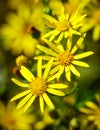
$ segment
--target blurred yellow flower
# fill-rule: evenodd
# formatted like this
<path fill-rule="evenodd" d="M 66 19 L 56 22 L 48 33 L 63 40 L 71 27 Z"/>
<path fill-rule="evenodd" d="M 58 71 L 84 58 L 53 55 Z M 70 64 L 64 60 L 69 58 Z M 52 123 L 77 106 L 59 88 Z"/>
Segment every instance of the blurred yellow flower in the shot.
<path fill-rule="evenodd" d="M 61 0 L 49 0 L 49 7 L 52 11 L 52 14 L 53 16 L 57 15 L 57 16 L 63 13 L 64 9 L 64 6 Z"/>
<path fill-rule="evenodd" d="M 53 41 L 57 36 L 57 39 L 56 39 L 58 42 L 62 40 L 64 38 L 62 37 L 67 38 L 68 36 L 72 36 L 73 34 L 80 35 L 82 34 L 78 31 L 79 27 L 81 27 L 83 24 L 83 20 L 86 15 L 87 14 L 81 15 L 78 13 L 78 8 L 76 11 L 75 10 L 71 16 L 70 17 L 68 13 L 66 14 L 64 14 L 64 12 L 59 16 L 57 16 L 57 19 L 52 16 L 45 14 L 44 13 L 43 18 L 45 19 L 45 23 L 49 28 L 50 26 L 51 30 L 45 34 L 44 35 L 42 38 L 44 39 L 49 38 L 50 41 Z"/>
<path fill-rule="evenodd" d="M 57 89 L 63 89 L 69 87 L 66 85 L 58 83 L 54 83 L 54 84 L 49 83 L 50 79 L 49 81 L 50 78 L 48 78 L 49 70 L 50 72 L 51 65 L 53 61 L 53 59 L 50 60 L 47 65 L 42 76 L 42 61 L 41 57 L 38 61 L 37 68 L 37 77 L 34 76 L 26 67 L 22 66 L 21 67 L 20 74 L 21 72 L 22 76 L 30 83 L 25 83 L 21 82 L 18 80 L 14 78 L 12 78 L 12 81 L 16 84 L 22 87 L 26 87 L 28 89 L 26 90 L 25 91 L 18 94 L 11 99 L 11 101 L 17 100 L 18 99 L 22 97 L 24 97 L 19 103 L 17 107 L 17 109 L 21 108 L 22 106 L 23 108 L 24 113 L 30 106 L 34 101 L 37 98 L 35 97 L 39 97 L 40 107 L 42 113 L 44 110 L 44 100 L 48 106 L 52 109 L 54 109 L 54 106 L 47 94 L 47 92 L 48 92 L 52 94 L 60 96 L 64 96 L 65 94 L 61 91 Z"/>
<path fill-rule="evenodd" d="M 27 130 L 32 130 L 31 126 L 34 120 L 33 116 L 29 113 L 29 110 L 27 113 L 23 114 L 22 111 L 23 110 L 16 110 L 16 104 L 14 103 L 8 103 L 6 107 L 0 100 L 0 126 L 2 126 L 2 130 L 6 130 L 4 129 L 11 130 L 24 130 L 22 129 Z"/>
<path fill-rule="evenodd" d="M 68 0 L 65 2 L 64 3 L 65 12 L 69 13 L 71 16 L 73 12 L 79 7 L 80 7 L 79 13 L 80 11 L 81 13 L 85 11 L 84 8 L 88 5 L 91 0 L 73 0 L 75 1 L 71 0 Z"/>
<path fill-rule="evenodd" d="M 51 117 L 49 112 L 47 111 L 45 111 L 42 116 L 42 120 L 37 121 L 34 126 L 35 129 L 38 130 L 43 130 L 46 126 L 51 125 L 55 123 L 55 120 Z"/>
<path fill-rule="evenodd" d="M 54 75 L 50 79 L 57 78 L 57 81 L 58 80 L 65 70 L 66 79 L 69 81 L 71 81 L 71 72 L 77 76 L 78 76 L 79 78 L 80 74 L 74 66 L 75 65 L 81 66 L 84 67 L 88 67 L 90 66 L 86 63 L 82 61 L 80 61 L 78 60 L 89 56 L 93 54 L 93 52 L 91 51 L 86 52 L 79 54 L 74 55 L 74 54 L 78 49 L 81 45 L 84 39 L 85 35 L 86 34 L 82 35 L 76 43 L 72 49 L 72 39 L 68 39 L 66 46 L 67 44 L 65 51 L 63 47 L 59 42 L 58 45 L 56 45 L 45 39 L 44 41 L 46 42 L 51 49 L 48 48 L 41 45 L 37 45 L 37 48 L 46 53 L 47 54 L 49 55 L 47 56 L 38 56 L 34 58 L 37 59 L 40 57 L 41 57 L 45 60 L 50 60 L 53 56 L 54 58 L 54 62 L 52 64 L 53 68 L 50 72 L 51 75 Z"/>
<path fill-rule="evenodd" d="M 87 11 L 88 17 L 86 17 L 84 22 L 84 26 L 81 26 L 83 27 L 79 30 L 82 32 L 85 32 L 91 30 L 92 29 L 93 30 L 93 34 L 91 35 L 93 35 L 93 39 L 94 41 L 98 41 L 100 38 L 100 2 L 96 1 L 95 2 L 94 7 L 92 4 L 92 7 L 90 3 L 90 5 L 91 9 L 90 7 Z"/>
<path fill-rule="evenodd" d="M 34 6 L 34 3 L 35 5 L 38 1 L 39 3 L 39 0 L 8 0 L 8 4 L 10 8 L 11 6 L 11 8 L 15 9 L 25 4 L 29 6 L 30 7 Z"/>
<path fill-rule="evenodd" d="M 23 65 L 26 66 L 28 63 L 28 58 L 23 55 L 21 55 L 17 57 L 15 61 L 16 61 L 16 65 L 20 68 L 22 64 Z"/>
<path fill-rule="evenodd" d="M 100 94 L 96 94 L 96 99 L 98 104 L 95 103 L 91 101 L 87 101 L 86 104 L 87 108 L 80 107 L 79 110 L 80 111 L 86 115 L 87 115 L 87 118 L 85 118 L 89 121 L 87 122 L 92 122 L 93 124 L 91 125 L 97 126 L 98 130 L 100 129 Z"/>
<path fill-rule="evenodd" d="M 17 12 L 17 14 L 13 13 L 8 14 L 7 19 L 6 17 L 7 23 L 3 25 L 2 24 L 1 33 L 1 34 L 3 38 L 3 45 L 6 50 L 11 50 L 12 53 L 16 55 L 23 54 L 26 56 L 30 57 L 31 55 L 32 57 L 35 52 L 35 48 L 37 43 L 39 43 L 39 38 L 41 34 L 43 29 L 42 14 L 42 8 L 43 7 L 39 6 L 32 11 L 28 6 L 22 6 Z M 36 16 L 40 15 L 39 16 L 39 17 Z"/>

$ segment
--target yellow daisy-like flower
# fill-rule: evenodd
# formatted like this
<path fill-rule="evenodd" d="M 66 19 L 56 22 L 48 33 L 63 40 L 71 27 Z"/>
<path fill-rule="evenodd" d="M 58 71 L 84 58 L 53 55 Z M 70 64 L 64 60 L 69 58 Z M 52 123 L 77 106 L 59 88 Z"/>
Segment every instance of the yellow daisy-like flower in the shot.
<path fill-rule="evenodd" d="M 41 5 L 34 9 L 34 13 L 28 6 L 22 6 L 17 12 L 17 14 L 13 13 L 8 14 L 7 19 L 6 17 L 7 23 L 3 25 L 2 24 L 1 30 L 1 34 L 3 38 L 3 45 L 6 50 L 11 50 L 12 54 L 18 55 L 20 54 L 24 54 L 26 56 L 30 57 L 34 55 L 35 51 L 36 44 L 40 43 L 39 42 L 39 37 L 42 32 L 43 28 L 42 15 L 42 9 Z M 41 17 L 37 17 L 38 14 Z M 39 35 L 39 36 L 36 35 L 40 34 Z M 35 22 L 36 21 L 38 22 Z"/>
<path fill-rule="evenodd" d="M 100 38 L 100 3 L 96 1 L 96 5 L 92 6 L 92 8 L 87 10 L 88 18 L 87 16 L 84 22 L 84 27 L 83 25 L 80 31 L 82 32 L 85 32 L 90 30 L 93 29 L 93 35 L 92 33 L 93 37 L 92 35 L 94 41 L 98 41 Z"/>
<path fill-rule="evenodd" d="M 2 130 L 23 130 L 21 129 L 28 130 L 32 130 L 31 126 L 34 120 L 33 116 L 29 113 L 29 111 L 23 114 L 22 110 L 16 110 L 16 104 L 14 103 L 8 103 L 6 107 L 0 100 L 0 125 L 2 128 Z"/>
<path fill-rule="evenodd" d="M 51 42 L 45 39 L 44 41 L 46 42 L 51 49 L 48 48 L 40 45 L 37 45 L 38 50 L 39 49 L 49 55 L 47 56 L 38 56 L 34 58 L 37 59 L 39 58 L 37 57 L 41 57 L 45 60 L 50 60 L 52 56 L 53 58 L 54 56 L 54 62 L 52 64 L 53 68 L 50 72 L 53 76 L 52 75 L 51 79 L 54 78 L 60 79 L 59 78 L 63 73 L 65 70 L 65 74 L 68 81 L 71 81 L 71 71 L 74 74 L 79 77 L 80 75 L 80 74 L 74 66 L 75 65 L 76 65 L 84 67 L 88 67 L 90 66 L 86 63 L 82 61 L 80 61 L 78 60 L 89 56 L 93 54 L 93 52 L 91 51 L 85 52 L 80 54 L 76 54 L 75 56 L 75 53 L 78 49 L 82 43 L 84 39 L 85 35 L 86 34 L 82 35 L 76 43 L 72 49 L 72 42 L 71 40 L 73 39 L 68 39 L 67 43 L 66 46 L 67 44 L 65 51 L 62 45 L 60 44 L 57 45 L 57 46 Z"/>
<path fill-rule="evenodd" d="M 98 94 L 96 94 L 96 99 L 98 104 L 95 103 L 91 101 L 87 101 L 86 104 L 87 108 L 80 107 L 79 110 L 80 111 L 86 115 L 87 116 L 86 120 L 87 118 L 88 122 L 92 122 L 94 126 L 97 126 L 98 130 L 100 129 L 100 95 Z"/>
<path fill-rule="evenodd" d="M 26 67 L 22 66 L 21 67 L 20 74 L 21 72 L 22 76 L 30 83 L 25 83 L 21 82 L 14 78 L 12 78 L 12 81 L 16 84 L 22 87 L 26 87 L 28 89 L 26 90 L 25 91 L 18 94 L 11 99 L 11 101 L 17 100 L 18 99 L 22 97 L 24 97 L 19 103 L 17 107 L 17 109 L 21 108 L 22 106 L 23 108 L 24 113 L 30 106 L 34 101 L 37 98 L 35 97 L 39 97 L 40 107 L 42 113 L 44 110 L 44 100 L 48 106 L 52 109 L 54 108 L 54 106 L 50 99 L 49 98 L 47 94 L 47 92 L 52 94 L 60 96 L 64 96 L 65 94 L 59 90 L 57 89 L 63 89 L 68 87 L 68 86 L 63 84 L 57 83 L 51 84 L 50 81 L 51 81 L 49 77 L 48 79 L 48 74 L 50 70 L 52 62 L 53 62 L 53 59 L 50 60 L 47 65 L 42 76 L 42 60 L 41 57 L 38 61 L 37 68 L 37 77 L 34 76 Z"/>
<path fill-rule="evenodd" d="M 51 28 L 52 30 L 46 33 L 43 37 L 43 39 L 45 39 L 49 38 L 50 41 L 53 41 L 57 35 L 57 39 L 55 40 L 61 41 L 63 37 L 66 38 L 69 36 L 72 36 L 73 34 L 80 35 L 82 34 L 78 31 L 78 28 L 82 26 L 83 24 L 83 20 L 86 15 L 87 14 L 81 15 L 78 13 L 78 8 L 70 17 L 69 14 L 64 14 L 64 11 L 59 17 L 58 15 L 57 19 L 49 15 L 44 14 L 43 16 L 44 18 L 47 22 L 46 21 L 47 26 Z"/>

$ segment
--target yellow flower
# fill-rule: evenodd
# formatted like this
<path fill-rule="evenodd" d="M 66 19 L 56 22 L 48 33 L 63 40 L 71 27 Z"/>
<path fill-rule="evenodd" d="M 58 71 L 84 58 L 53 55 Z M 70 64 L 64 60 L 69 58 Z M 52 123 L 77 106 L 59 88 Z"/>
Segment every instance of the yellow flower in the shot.
<path fill-rule="evenodd" d="M 57 16 L 61 14 L 64 10 L 64 6 L 61 0 L 49 0 L 49 8 L 52 10 L 52 14 L 53 16 L 57 15 Z M 55 5 L 56 5 L 56 6 L 55 7 Z"/>
<path fill-rule="evenodd" d="M 11 50 L 12 53 L 16 55 L 23 54 L 29 57 L 34 55 L 35 51 L 36 44 L 39 43 L 39 36 L 37 36 L 37 31 L 39 35 L 41 33 L 42 33 L 43 28 L 42 17 L 42 7 L 40 6 L 34 9 L 34 13 L 28 6 L 22 6 L 17 12 L 17 14 L 13 13 L 8 14 L 7 19 L 7 23 L 3 25 L 2 26 L 1 30 L 1 34 L 3 38 L 3 45 L 6 50 Z M 41 17 L 37 17 L 38 14 Z M 34 35 L 36 36 L 31 36 Z"/>
<path fill-rule="evenodd" d="M 84 22 L 84 26 L 80 29 L 81 32 L 85 32 L 91 30 L 92 28 L 93 32 L 93 35 L 92 33 L 93 36 L 92 35 L 93 39 L 94 41 L 98 41 L 100 38 L 100 6 L 99 2 L 96 1 L 96 5 L 92 7 L 92 8 L 87 10 L 88 18 L 87 16 Z"/>
<path fill-rule="evenodd" d="M 57 89 L 63 89 L 69 86 L 63 84 L 57 83 L 52 84 L 48 81 L 51 81 L 49 77 L 48 79 L 48 74 L 50 70 L 52 62 L 53 62 L 53 59 L 50 60 L 47 65 L 42 76 L 42 61 L 41 57 L 38 61 L 37 68 L 37 77 L 34 76 L 26 67 L 22 66 L 21 67 L 20 74 L 21 72 L 22 76 L 30 83 L 25 83 L 21 82 L 18 80 L 14 78 L 12 78 L 12 81 L 16 84 L 22 87 L 26 87 L 28 89 L 26 90 L 25 91 L 18 94 L 11 99 L 11 101 L 13 101 L 22 97 L 24 97 L 19 103 L 17 107 L 17 109 L 21 108 L 22 106 L 23 108 L 24 113 L 30 106 L 34 101 L 37 98 L 35 97 L 39 97 L 40 107 L 42 113 L 44 110 L 44 100 L 48 106 L 52 109 L 54 108 L 54 106 L 50 99 L 49 98 L 47 94 L 47 92 L 52 94 L 60 96 L 64 96 L 65 94 L 59 90 Z"/>
<path fill-rule="evenodd" d="M 98 104 L 95 103 L 91 101 L 87 101 L 86 104 L 87 108 L 80 107 L 79 110 L 80 111 L 86 115 L 87 116 L 86 120 L 87 118 L 88 122 L 92 122 L 93 124 L 93 125 L 97 126 L 98 129 L 100 129 L 100 94 L 96 94 L 96 99 Z"/>
<path fill-rule="evenodd" d="M 81 15 L 78 13 L 78 8 L 70 17 L 69 14 L 64 14 L 64 12 L 59 16 L 57 16 L 57 19 L 49 15 L 44 14 L 43 16 L 44 18 L 47 22 L 46 21 L 47 26 L 51 28 L 53 30 L 51 30 L 45 34 L 44 33 L 43 39 L 49 38 L 50 41 L 53 41 L 57 35 L 57 40 L 60 41 L 61 41 L 63 37 L 66 38 L 69 36 L 72 36 L 73 34 L 80 35 L 82 34 L 78 31 L 79 27 L 81 27 L 83 24 L 83 22 L 82 22 L 84 18 L 86 15 L 87 14 Z"/>
<path fill-rule="evenodd" d="M 89 56 L 93 54 L 93 52 L 91 51 L 85 52 L 81 54 L 76 54 L 76 55 L 74 54 L 78 49 L 82 43 L 84 39 L 85 35 L 86 34 L 82 35 L 76 43 L 72 49 L 72 39 L 68 39 L 67 43 L 66 46 L 67 44 L 65 51 L 62 45 L 60 44 L 57 45 L 57 46 L 51 42 L 45 39 L 44 41 L 46 42 L 51 49 L 48 48 L 40 45 L 36 45 L 38 46 L 36 47 L 47 54 L 49 55 L 47 56 L 38 56 L 34 58 L 37 59 L 39 58 L 37 57 L 41 57 L 45 60 L 50 60 L 52 56 L 53 58 L 54 56 L 54 62 L 52 64 L 53 68 L 50 72 L 50 74 L 54 75 L 50 79 L 55 78 L 59 79 L 60 77 L 63 73 L 65 71 L 66 78 L 69 82 L 71 79 L 71 72 L 77 76 L 78 76 L 79 78 L 80 74 L 74 66 L 75 65 L 81 66 L 84 67 L 88 67 L 90 66 L 86 63 L 82 61 L 80 61 L 78 60 Z"/>
<path fill-rule="evenodd" d="M 42 116 L 43 116 L 42 119 L 42 120 L 37 121 L 34 126 L 35 129 L 38 130 L 42 130 L 46 128 L 44 127 L 51 125 L 55 123 L 55 121 L 50 115 L 49 111 L 45 111 Z"/>
<path fill-rule="evenodd" d="M 23 55 L 21 55 L 17 57 L 15 61 L 16 61 L 16 65 L 20 68 L 22 64 L 23 65 L 26 66 L 28 63 L 28 58 Z"/>
<path fill-rule="evenodd" d="M 33 122 L 34 119 L 32 115 L 29 114 L 29 110 L 27 113 L 23 114 L 22 111 L 23 110 L 16 110 L 16 104 L 14 103 L 8 103 L 6 107 L 0 100 L 0 127 L 1 125 L 3 129 L 2 130 L 6 129 L 9 130 L 24 130 L 22 129 L 27 130 L 32 130 L 31 126 Z"/>
<path fill-rule="evenodd" d="M 29 6 L 30 7 L 34 6 L 34 3 L 35 5 L 38 1 L 39 3 L 39 0 L 8 0 L 8 4 L 10 8 L 11 6 L 11 8 L 15 9 L 25 4 Z"/>
<path fill-rule="evenodd" d="M 79 7 L 80 7 L 79 13 L 80 11 L 81 13 L 84 12 L 84 8 L 89 4 L 90 0 L 83 0 L 85 1 L 81 0 L 73 0 L 75 1 L 71 0 L 69 0 L 64 3 L 65 12 L 69 13 L 71 16 L 73 12 Z"/>

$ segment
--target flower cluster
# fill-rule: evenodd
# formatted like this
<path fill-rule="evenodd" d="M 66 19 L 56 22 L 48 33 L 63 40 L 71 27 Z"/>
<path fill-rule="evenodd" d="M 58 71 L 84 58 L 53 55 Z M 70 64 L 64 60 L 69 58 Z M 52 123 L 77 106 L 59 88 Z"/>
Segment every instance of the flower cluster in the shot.
<path fill-rule="evenodd" d="M 2 127 L 9 130 L 17 130 L 24 129 L 31 130 L 31 127 L 36 130 L 45 128 L 45 125 L 55 123 L 54 127 L 58 125 L 58 127 L 53 129 L 64 129 L 63 126 L 59 127 L 61 122 L 66 121 L 62 124 L 68 124 L 65 129 L 72 130 L 79 128 L 83 130 L 85 126 L 91 122 L 97 126 L 97 129 L 100 129 L 100 120 L 98 115 L 100 114 L 99 107 L 91 101 L 86 102 L 86 106 L 89 108 L 84 108 L 79 104 L 83 104 L 86 99 L 81 98 L 79 94 L 85 95 L 84 92 L 88 95 L 85 90 L 86 88 L 86 78 L 89 79 L 88 75 L 91 71 L 93 74 L 89 77 L 97 76 L 91 68 L 91 62 L 89 62 L 89 56 L 93 55 L 95 50 L 91 45 L 90 49 L 88 46 L 96 41 L 99 41 L 100 35 L 100 8 L 99 10 L 100 5 L 98 0 L 83 0 L 85 1 L 77 0 L 67 0 L 69 1 L 61 0 L 8 0 L 7 4 L 11 12 L 6 15 L 4 23 L 0 27 L 0 39 L 2 43 L 3 52 L 7 52 L 7 65 L 8 69 L 7 71 L 10 76 L 10 80 L 7 85 L 11 87 L 4 90 L 9 95 L 4 103 L 10 102 L 7 106 L 7 112 L 4 104 L 0 102 L 1 111 L 0 114 L 0 128 Z M 83 120 L 77 112 L 85 113 L 88 118 L 88 121 L 85 120 L 87 124 L 80 123 L 79 119 Z M 32 106 L 32 112 L 36 117 L 35 124 L 34 119 L 30 116 L 29 111 Z M 93 29 L 93 38 L 88 35 L 89 29 Z M 97 96 L 97 100 L 100 100 L 98 94 Z M 17 86 L 15 89 L 15 85 L 19 86 L 17 91 Z M 13 101 L 18 104 L 13 104 Z M 39 115 L 43 116 L 41 119 Z M 27 118 L 24 122 L 24 118 Z M 88 129 L 92 130 L 92 127 Z M 34 124 L 32 125 L 32 120 Z M 94 67 L 95 68 L 98 70 L 98 68 Z M 46 119 L 47 116 L 48 122 Z M 39 105 L 39 109 L 37 109 Z M 69 120 L 65 120 L 66 118 Z M 0 91 L 1 94 L 1 88 Z"/>

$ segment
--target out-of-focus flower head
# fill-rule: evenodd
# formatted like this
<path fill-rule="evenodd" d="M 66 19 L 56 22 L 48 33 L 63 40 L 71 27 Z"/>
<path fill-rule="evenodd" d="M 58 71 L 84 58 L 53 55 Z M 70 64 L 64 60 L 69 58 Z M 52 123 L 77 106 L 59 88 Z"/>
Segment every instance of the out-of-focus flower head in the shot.
<path fill-rule="evenodd" d="M 28 6 L 33 8 L 34 6 L 34 4 L 36 4 L 40 1 L 42 0 L 8 0 L 8 6 L 13 9 L 15 9 L 19 8 L 19 7 L 24 5 L 28 5 Z"/>
<path fill-rule="evenodd" d="M 28 58 L 23 55 L 21 55 L 17 57 L 15 61 L 16 61 L 16 65 L 20 68 L 23 64 L 25 67 L 28 63 Z"/>
<path fill-rule="evenodd" d="M 35 51 L 36 44 L 40 43 L 39 42 L 39 38 L 42 33 L 43 29 L 42 14 L 42 8 L 43 6 L 41 4 L 32 10 L 27 6 L 21 6 L 17 12 L 17 14 L 15 13 L 9 13 L 7 17 L 6 16 L 7 23 L 3 25 L 2 26 L 1 30 L 1 34 L 3 38 L 3 45 L 6 50 L 11 50 L 12 53 L 16 55 L 23 54 L 29 57 L 34 55 Z M 37 17 L 38 16 L 40 17 Z"/>
<path fill-rule="evenodd" d="M 45 69 L 43 75 L 42 72 L 42 61 L 41 57 L 38 61 L 37 68 L 37 77 L 34 76 L 26 67 L 22 66 L 21 67 L 20 73 L 21 73 L 24 78 L 28 81 L 28 83 L 24 83 L 14 78 L 12 78 L 12 80 L 13 82 L 21 87 L 23 87 L 27 88 L 26 90 L 18 94 L 11 99 L 11 101 L 17 100 L 18 99 L 22 97 L 24 97 L 19 103 L 17 106 L 17 109 L 22 108 L 23 108 L 24 113 L 27 109 L 28 109 L 37 97 L 39 97 L 39 100 L 41 112 L 45 111 L 44 110 L 44 100 L 48 106 L 52 109 L 54 109 L 54 106 L 47 94 L 48 93 L 49 93 L 60 96 L 64 96 L 65 94 L 61 91 L 58 89 L 63 89 L 68 87 L 67 85 L 58 83 L 50 83 L 50 76 L 48 79 L 48 75 L 51 68 L 51 65 L 53 61 L 53 59 L 50 60 L 47 65 Z"/>
<path fill-rule="evenodd" d="M 53 17 L 55 16 L 51 16 L 46 14 L 43 15 L 45 22 L 46 26 L 50 29 L 48 29 L 46 34 L 43 34 L 45 35 L 41 38 L 46 39 L 50 39 L 48 40 L 52 41 L 56 39 L 58 42 L 62 40 L 63 38 L 72 37 L 73 34 L 77 35 L 81 35 L 81 34 L 78 29 L 83 25 L 83 20 L 86 15 L 86 14 L 81 15 L 78 11 L 80 10 L 78 8 L 76 11 L 75 10 L 71 16 L 67 13 L 67 14 L 64 13 L 64 9 L 63 11 L 60 15 Z"/>
<path fill-rule="evenodd" d="M 36 130 L 41 130 L 45 128 L 45 127 L 54 123 L 55 123 L 55 120 L 50 116 L 49 111 L 45 111 L 42 116 L 42 120 L 36 122 L 34 127 L 35 127 Z"/>
<path fill-rule="evenodd" d="M 64 6 L 61 0 L 49 0 L 48 7 L 49 5 L 49 7 L 52 11 L 52 15 L 55 16 L 56 15 L 57 16 L 61 15 L 64 10 Z"/>
<path fill-rule="evenodd" d="M 96 99 L 97 103 L 95 103 L 91 101 L 88 101 L 84 104 L 86 104 L 86 108 L 84 107 L 85 108 L 81 107 L 80 106 L 79 111 L 86 115 L 85 121 L 86 119 L 88 122 L 92 122 L 91 126 L 92 125 L 94 125 L 94 128 L 96 125 L 97 129 L 98 130 L 100 129 L 100 94 L 96 94 Z"/>
<path fill-rule="evenodd" d="M 71 72 L 75 75 L 79 77 L 80 77 L 80 74 L 74 66 L 75 65 L 84 67 L 88 67 L 90 66 L 86 63 L 82 61 L 78 61 L 81 59 L 89 56 L 93 54 L 93 52 L 91 51 L 86 52 L 79 54 L 75 54 L 75 53 L 81 45 L 84 39 L 85 35 L 84 33 L 78 40 L 72 49 L 72 39 L 68 39 L 67 41 L 66 48 L 65 50 L 64 48 L 59 42 L 58 45 L 56 45 L 48 40 L 44 40 L 45 42 L 50 48 L 45 47 L 41 45 L 37 45 L 37 48 L 44 52 L 44 53 L 49 54 L 45 56 L 43 55 L 35 57 L 35 59 L 39 59 L 37 58 L 41 57 L 45 60 L 49 60 L 53 57 L 54 58 L 54 62 L 52 64 L 53 68 L 50 72 L 51 75 L 54 75 L 50 78 L 52 79 L 55 78 L 59 79 L 61 75 L 65 72 L 66 79 L 69 81 L 71 81 Z"/>
<path fill-rule="evenodd" d="M 16 104 L 14 103 L 8 103 L 6 107 L 3 103 L 3 102 L 0 101 L 0 126 L 2 126 L 2 129 L 13 130 L 23 130 L 21 129 L 28 130 L 32 130 L 31 126 L 34 121 L 34 119 L 33 117 L 29 112 L 28 110 L 24 115 L 22 111 L 23 110 L 16 110 Z"/>
<path fill-rule="evenodd" d="M 79 12 L 82 13 L 83 13 L 85 8 L 89 3 L 91 0 L 73 0 L 75 1 L 71 0 L 68 0 L 65 2 L 64 3 L 65 12 L 69 13 L 71 15 L 79 6 L 80 8 Z"/>
<path fill-rule="evenodd" d="M 98 41 L 100 38 L 100 2 L 97 0 L 93 1 L 95 0 L 92 0 L 88 6 L 87 7 L 87 17 L 85 18 L 84 25 L 81 29 L 81 32 L 85 32 L 91 30 L 91 28 L 93 32 L 92 35 L 94 41 Z"/>

